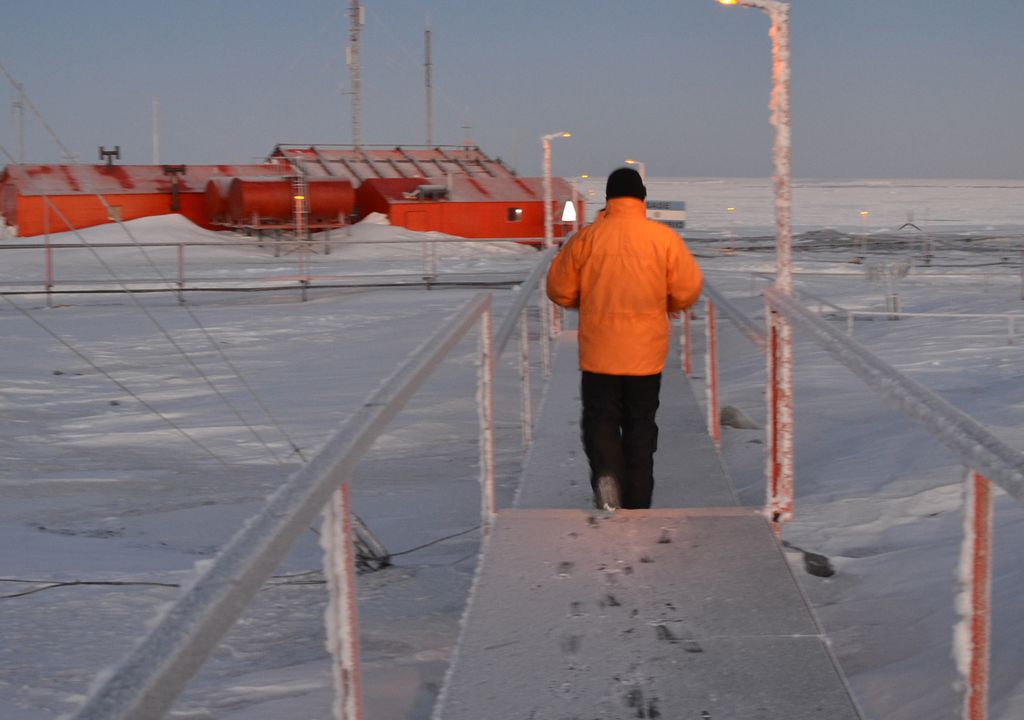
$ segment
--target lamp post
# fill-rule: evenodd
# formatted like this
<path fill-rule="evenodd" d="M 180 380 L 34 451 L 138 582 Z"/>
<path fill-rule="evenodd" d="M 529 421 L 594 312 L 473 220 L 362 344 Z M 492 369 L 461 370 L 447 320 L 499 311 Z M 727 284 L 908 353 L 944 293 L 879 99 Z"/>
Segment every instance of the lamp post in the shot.
<path fill-rule="evenodd" d="M 770 36 L 772 40 L 772 89 L 770 105 L 771 124 L 774 128 L 773 154 L 776 238 L 776 276 L 774 286 L 778 292 L 788 295 L 792 294 L 791 167 L 789 33 L 789 3 L 776 0 L 717 0 L 722 4 L 756 8 L 765 12 L 771 20 Z M 776 531 L 780 532 L 782 523 L 792 519 L 793 501 L 792 327 L 787 319 L 768 308 L 767 317 L 769 335 L 768 368 L 769 388 L 769 451 L 767 465 L 768 485 L 767 510 L 772 521 L 776 523 Z"/>
<path fill-rule="evenodd" d="M 571 138 L 571 132 L 558 132 L 542 136 L 542 144 L 544 160 L 544 173 L 543 180 L 544 202 L 544 249 L 550 248 L 553 243 L 552 214 L 551 159 L 551 140 L 555 138 Z"/>
<path fill-rule="evenodd" d="M 633 159 L 626 159 L 625 163 L 629 165 L 637 165 L 638 171 L 640 175 L 643 182 L 646 183 L 646 176 L 645 163 L 641 161 Z"/>
<path fill-rule="evenodd" d="M 589 174 L 582 174 L 571 179 L 570 183 L 572 187 L 572 203 L 574 214 L 572 221 L 574 234 L 578 231 L 580 226 L 584 224 L 585 220 L 585 198 L 579 187 L 580 181 L 585 181 L 589 179 Z M 581 206 L 580 200 L 584 201 Z"/>

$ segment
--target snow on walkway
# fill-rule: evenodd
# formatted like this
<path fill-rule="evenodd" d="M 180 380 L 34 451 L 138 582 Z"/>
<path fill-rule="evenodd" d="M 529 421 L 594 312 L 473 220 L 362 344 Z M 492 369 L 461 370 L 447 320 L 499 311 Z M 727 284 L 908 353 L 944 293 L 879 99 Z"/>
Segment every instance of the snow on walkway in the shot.
<path fill-rule="evenodd" d="M 660 419 L 674 431 L 665 454 L 685 458 L 685 463 L 658 467 L 655 509 L 605 513 L 585 509 L 591 499 L 577 432 L 578 400 L 564 390 L 577 384 L 574 333 L 563 333 L 558 342 L 558 356 L 516 508 L 499 512 L 484 551 L 449 678 L 435 714 L 436 720 L 602 718 L 732 718 L 763 717 L 853 719 L 861 717 L 767 521 L 757 509 L 735 506 L 728 482 L 690 392 L 663 392 Z M 686 483 L 698 489 L 686 498 L 691 508 L 676 507 Z M 545 490 L 556 509 L 538 509 Z M 726 507 L 708 507 L 702 496 Z M 669 367 L 666 374 L 683 375 Z"/>

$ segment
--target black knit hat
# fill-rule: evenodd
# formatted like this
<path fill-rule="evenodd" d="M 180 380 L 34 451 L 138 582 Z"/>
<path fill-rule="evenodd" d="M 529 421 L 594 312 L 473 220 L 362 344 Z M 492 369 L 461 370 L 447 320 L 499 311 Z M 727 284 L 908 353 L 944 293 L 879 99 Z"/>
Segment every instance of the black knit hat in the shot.
<path fill-rule="evenodd" d="M 612 172 L 607 179 L 606 190 L 606 198 L 610 199 L 618 197 L 633 197 L 642 200 L 646 199 L 646 189 L 639 173 L 632 168 L 622 167 Z"/>

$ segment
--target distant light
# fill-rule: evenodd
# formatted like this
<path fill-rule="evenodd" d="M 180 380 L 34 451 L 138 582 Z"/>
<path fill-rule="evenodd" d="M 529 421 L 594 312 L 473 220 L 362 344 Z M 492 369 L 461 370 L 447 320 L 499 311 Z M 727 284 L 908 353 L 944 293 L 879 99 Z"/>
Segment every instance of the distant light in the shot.
<path fill-rule="evenodd" d="M 589 179 L 589 175 L 587 174 L 583 174 L 579 176 L 582 179 Z"/>
<path fill-rule="evenodd" d="M 304 200 L 306 196 L 302 195 L 295 195 L 294 198 L 296 200 Z"/>
<path fill-rule="evenodd" d="M 572 134 L 568 132 L 565 132 L 561 134 L 561 137 L 566 138 L 572 137 Z"/>
<path fill-rule="evenodd" d="M 865 217 L 865 218 L 869 215 L 869 211 L 865 210 L 861 210 L 859 214 L 863 217 Z"/>
<path fill-rule="evenodd" d="M 735 211 L 735 207 L 729 207 L 728 206 L 727 211 L 730 212 L 730 213 Z"/>
<path fill-rule="evenodd" d="M 738 0 L 719 0 L 720 3 L 724 5 L 736 5 Z"/>

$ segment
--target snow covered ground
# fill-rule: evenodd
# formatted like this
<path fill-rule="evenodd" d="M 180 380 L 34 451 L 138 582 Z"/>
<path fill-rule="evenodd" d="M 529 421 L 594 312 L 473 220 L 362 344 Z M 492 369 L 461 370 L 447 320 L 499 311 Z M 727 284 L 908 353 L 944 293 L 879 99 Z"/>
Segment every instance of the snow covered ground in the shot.
<path fill-rule="evenodd" d="M 94 295 L 13 296 L 1 303 L 0 495 L 0 719 L 52 719 L 76 707 L 97 671 L 119 660 L 200 559 L 209 558 L 299 463 L 292 444 L 308 459 L 354 409 L 479 287 L 316 288 L 303 303 L 294 280 L 302 269 L 317 277 L 420 278 L 424 270 L 423 235 L 371 223 L 360 226 L 330 254 L 273 253 L 272 247 L 230 245 L 230 236 L 198 230 L 179 218 L 166 216 L 127 224 L 140 244 L 213 240 L 224 247 L 186 247 L 187 276 L 206 282 L 288 283 L 289 288 L 262 292 L 194 292 L 182 308 L 174 294 Z M 797 338 L 796 367 L 797 516 L 783 536 L 791 545 L 828 556 L 838 572 L 828 580 L 799 573 L 869 718 L 957 718 L 952 649 L 963 471 L 953 457 L 810 343 Z M 393 553 L 444 540 L 396 557 L 393 568 L 359 577 L 366 717 L 427 719 L 451 650 L 477 553 L 476 341 L 467 338 L 377 443 L 352 480 L 357 511 Z M 896 287 L 904 311 L 1016 314 L 1021 303 L 1020 255 L 1024 233 L 1024 181 L 795 182 L 797 289 L 847 309 L 886 310 L 886 288 L 866 280 L 865 267 L 910 261 L 913 269 Z M 186 690 L 171 717 L 217 720 L 330 717 L 330 662 L 323 645 L 324 592 L 316 533 L 311 529 Z M 1024 365 L 1003 319 L 876 318 L 856 320 L 853 334 L 871 350 L 971 414 L 1014 448 L 1024 449 Z M 687 235 L 711 281 L 751 315 L 761 314 L 762 272 L 771 272 L 771 193 L 768 181 L 717 179 L 651 180 L 651 198 L 686 200 L 690 214 Z M 1003 496 L 997 502 L 992 717 L 1007 720 L 1024 715 L 1019 634 L 1024 623 L 1024 584 L 1013 551 L 1024 537 L 1021 508 Z M 154 247 L 145 254 L 136 249 L 66 250 L 56 252 L 58 282 L 176 278 L 175 250 Z M 512 243 L 436 243 L 439 271 L 485 282 L 524 276 L 536 251 Z M 721 323 L 722 400 L 763 423 L 763 360 L 743 337 Z M 509 504 L 519 469 L 518 381 L 509 356 L 497 375 L 499 505 Z M 758 504 L 763 496 L 763 430 L 724 430 L 723 453 L 744 502 Z M 0 249 L 0 286 L 21 289 L 44 278 L 41 251 Z M 83 231 L 89 244 L 125 242 L 125 232 L 110 226 Z M 493 286 L 497 319 L 512 301 L 513 290 Z M 580 184 L 592 210 L 601 205 L 601 184 Z"/>

